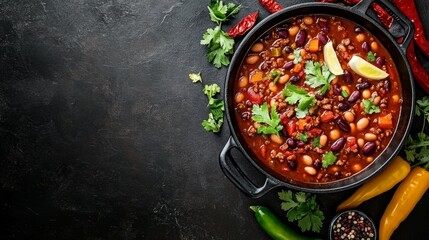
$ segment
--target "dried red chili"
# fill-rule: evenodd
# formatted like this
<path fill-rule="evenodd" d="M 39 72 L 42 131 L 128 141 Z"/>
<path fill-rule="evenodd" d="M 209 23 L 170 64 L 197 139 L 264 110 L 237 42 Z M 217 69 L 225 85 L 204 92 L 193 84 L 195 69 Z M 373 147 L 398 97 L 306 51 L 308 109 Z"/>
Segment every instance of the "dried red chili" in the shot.
<path fill-rule="evenodd" d="M 270 13 L 274 13 L 283 9 L 283 8 L 279 3 L 274 0 L 259 0 L 260 4 L 264 6 L 268 12 L 269 11 Z"/>
<path fill-rule="evenodd" d="M 378 17 L 383 24 L 384 25 L 389 29 L 391 26 L 393 22 L 393 17 L 379 5 L 375 3 L 373 3 L 372 6 L 375 11 L 376 12 Z"/>
<path fill-rule="evenodd" d="M 399 8 L 401 12 L 409 18 L 413 23 L 415 28 L 414 39 L 420 50 L 428 57 L 429 57 L 429 42 L 425 37 L 425 35 L 422 23 L 419 17 L 418 12 L 415 5 L 414 0 L 393 0 L 393 3 Z"/>
<path fill-rule="evenodd" d="M 415 49 L 414 42 L 411 42 L 407 50 L 407 54 L 406 55 L 409 62 L 415 79 L 420 85 L 426 93 L 429 93 L 429 73 L 427 72 L 426 71 L 418 60 L 415 53 Z"/>
<path fill-rule="evenodd" d="M 252 28 L 256 22 L 257 19 L 259 14 L 259 11 L 257 11 L 246 16 L 238 23 L 230 29 L 227 33 L 231 38 L 235 38 L 236 36 L 240 36 L 242 35 Z"/>

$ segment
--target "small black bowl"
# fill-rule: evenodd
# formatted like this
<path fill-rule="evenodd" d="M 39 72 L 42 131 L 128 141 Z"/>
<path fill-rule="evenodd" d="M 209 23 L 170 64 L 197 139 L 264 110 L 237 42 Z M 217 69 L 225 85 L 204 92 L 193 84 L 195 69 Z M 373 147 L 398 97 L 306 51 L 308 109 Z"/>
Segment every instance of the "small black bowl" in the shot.
<path fill-rule="evenodd" d="M 335 231 L 338 231 L 339 234 L 354 235 L 353 239 L 368 239 L 373 240 L 377 239 L 377 231 L 373 220 L 369 218 L 366 214 L 360 211 L 356 210 L 350 210 L 339 213 L 335 216 L 331 222 L 330 226 L 329 235 L 329 239 L 332 240 L 341 239 L 340 237 L 334 238 Z M 351 239 L 350 237 L 343 239 Z M 355 236 L 359 234 L 359 237 Z"/>

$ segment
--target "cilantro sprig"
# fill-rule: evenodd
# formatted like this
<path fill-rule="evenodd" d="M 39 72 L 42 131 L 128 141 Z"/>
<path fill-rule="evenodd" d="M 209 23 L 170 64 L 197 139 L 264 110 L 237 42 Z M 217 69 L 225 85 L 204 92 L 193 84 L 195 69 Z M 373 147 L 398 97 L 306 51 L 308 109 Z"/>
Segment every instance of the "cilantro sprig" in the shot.
<path fill-rule="evenodd" d="M 220 129 L 223 123 L 224 107 L 224 102 L 223 100 L 214 98 L 214 96 L 218 93 L 220 93 L 220 87 L 216 84 L 212 84 L 210 85 L 205 85 L 203 91 L 206 96 L 207 94 L 208 100 L 208 105 L 207 105 L 210 110 L 210 112 L 208 116 L 208 119 L 203 121 L 202 125 L 207 132 L 211 131 L 215 133 L 220 131 Z"/>
<path fill-rule="evenodd" d="M 298 48 L 294 50 L 293 53 L 293 54 L 295 57 L 293 61 L 294 64 L 297 64 L 301 62 L 302 60 L 301 51 L 302 49 L 300 48 Z"/>
<path fill-rule="evenodd" d="M 208 9 L 210 13 L 211 20 L 216 23 L 220 24 L 227 21 L 239 12 L 241 5 L 236 5 L 233 3 L 224 4 L 223 1 L 219 0 L 211 0 Z"/>
<path fill-rule="evenodd" d="M 202 82 L 201 72 L 197 72 L 199 73 L 189 73 L 189 78 L 193 83 Z"/>
<path fill-rule="evenodd" d="M 426 124 L 426 122 L 429 122 L 429 97 L 426 96 L 416 101 L 416 108 L 415 112 L 417 116 L 424 118 L 423 125 L 421 131 L 417 134 L 417 138 L 414 138 L 410 135 L 409 135 L 404 148 L 405 155 L 407 160 L 415 166 L 420 165 L 427 170 L 429 170 L 429 136 L 424 132 Z"/>
<path fill-rule="evenodd" d="M 271 107 L 271 113 L 268 109 L 268 106 L 266 102 L 265 102 L 260 106 L 256 104 L 253 105 L 252 114 L 252 119 L 256 122 L 264 124 L 265 125 L 260 125 L 257 130 L 258 135 L 259 134 L 261 133 L 266 134 L 278 134 L 278 133 L 283 127 L 280 123 L 280 119 L 278 114 L 276 111 L 276 107 L 274 106 Z"/>
<path fill-rule="evenodd" d="M 314 105 L 315 101 L 315 97 L 308 94 L 308 93 L 305 89 L 301 89 L 294 85 L 289 83 L 287 83 L 285 89 L 283 90 L 283 94 L 286 98 L 285 99 L 286 102 L 293 105 L 297 104 L 299 101 L 299 103 L 295 109 L 297 119 L 298 118 L 304 118 L 307 114 L 310 107 Z"/>
<path fill-rule="evenodd" d="M 330 151 L 324 155 L 322 161 L 322 167 L 325 168 L 326 168 L 331 165 L 335 163 L 337 159 L 337 158 L 332 151 Z"/>
<path fill-rule="evenodd" d="M 214 64 L 216 68 L 221 68 L 223 64 L 224 66 L 228 66 L 230 62 L 230 57 L 232 56 L 234 49 L 234 41 L 226 32 L 222 30 L 221 25 L 224 22 L 228 20 L 238 13 L 242 5 L 236 5 L 233 3 L 224 4 L 222 0 L 212 0 L 208 6 L 210 17 L 212 21 L 218 24 L 214 29 L 210 28 L 203 34 L 203 38 L 200 42 L 201 45 L 207 45 L 208 49 L 207 57 L 208 61 Z"/>
<path fill-rule="evenodd" d="M 367 55 L 367 60 L 371 62 L 377 61 L 376 60 L 375 54 L 371 51 L 369 51 Z"/>
<path fill-rule="evenodd" d="M 371 101 L 371 100 L 366 99 L 362 101 L 363 106 L 364 108 L 364 112 L 367 114 L 379 113 L 381 112 L 380 108 Z"/>
<path fill-rule="evenodd" d="M 287 219 L 291 222 L 298 221 L 298 225 L 304 233 L 306 231 L 320 232 L 323 225 L 324 216 L 323 212 L 319 209 L 319 205 L 316 201 L 316 196 L 308 193 L 300 192 L 293 193 L 293 192 L 289 190 L 287 191 L 282 191 L 278 193 L 279 198 L 283 201 L 281 204 L 281 209 L 287 212 Z"/>
<path fill-rule="evenodd" d="M 306 74 L 306 79 L 305 83 L 313 88 L 316 88 L 320 87 L 322 88 L 318 91 L 323 95 L 326 91 L 330 89 L 330 85 L 331 81 L 335 78 L 335 75 L 331 73 L 326 65 L 321 65 L 319 62 L 307 61 L 305 67 L 304 71 Z"/>

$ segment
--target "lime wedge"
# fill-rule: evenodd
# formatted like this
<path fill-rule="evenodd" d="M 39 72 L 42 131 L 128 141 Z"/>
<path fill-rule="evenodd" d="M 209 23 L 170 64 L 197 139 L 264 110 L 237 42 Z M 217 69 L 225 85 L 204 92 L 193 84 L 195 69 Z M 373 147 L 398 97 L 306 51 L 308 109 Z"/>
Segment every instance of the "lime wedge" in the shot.
<path fill-rule="evenodd" d="M 352 70 L 361 76 L 372 80 L 379 80 L 387 78 L 390 75 L 385 72 L 379 68 L 373 65 L 362 58 L 358 56 L 354 55 L 351 59 L 348 64 Z"/>
<path fill-rule="evenodd" d="M 335 75 L 342 75 L 344 72 L 337 57 L 336 53 L 333 47 L 332 41 L 330 41 L 323 47 L 324 59 L 325 63 L 330 71 L 331 72 Z"/>

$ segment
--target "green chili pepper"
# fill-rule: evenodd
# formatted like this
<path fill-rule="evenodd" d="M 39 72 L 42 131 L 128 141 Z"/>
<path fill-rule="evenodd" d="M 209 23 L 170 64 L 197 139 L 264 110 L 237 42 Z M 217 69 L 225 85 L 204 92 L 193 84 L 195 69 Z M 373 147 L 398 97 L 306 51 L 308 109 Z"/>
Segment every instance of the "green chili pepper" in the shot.
<path fill-rule="evenodd" d="M 316 238 L 305 237 L 297 233 L 292 229 L 284 224 L 267 208 L 263 206 L 250 206 L 250 208 L 255 214 L 256 219 L 259 224 L 264 230 L 267 234 L 271 236 L 275 240 L 321 240 Z"/>

